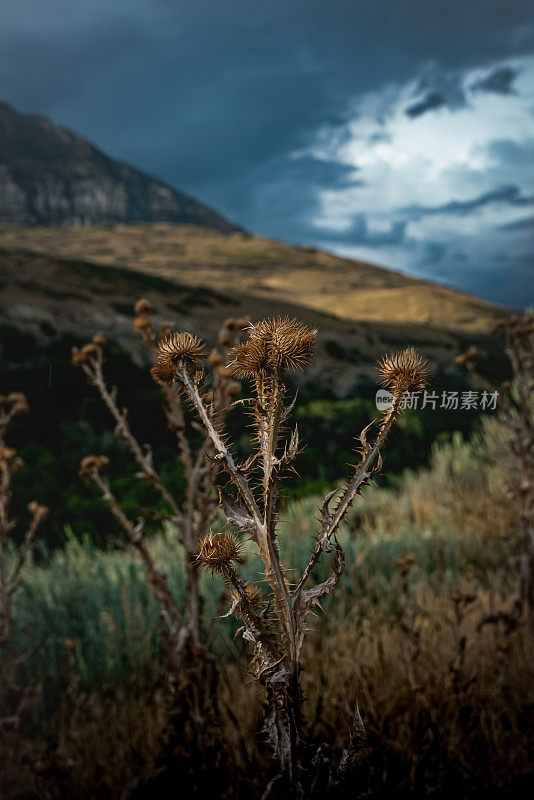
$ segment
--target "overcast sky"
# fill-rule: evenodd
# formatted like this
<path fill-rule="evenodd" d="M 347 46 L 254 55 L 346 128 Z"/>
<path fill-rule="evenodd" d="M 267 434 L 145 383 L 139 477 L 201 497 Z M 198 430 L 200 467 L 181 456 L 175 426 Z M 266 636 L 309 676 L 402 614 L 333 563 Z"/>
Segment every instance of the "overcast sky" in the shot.
<path fill-rule="evenodd" d="M 24 111 L 42 113 L 84 135 L 111 155 L 127 161 L 202 199 L 253 232 L 317 246 L 451 284 L 494 300 L 516 305 L 534 302 L 534 19 L 531 2 L 515 0 L 0 0 L 0 97 Z"/>

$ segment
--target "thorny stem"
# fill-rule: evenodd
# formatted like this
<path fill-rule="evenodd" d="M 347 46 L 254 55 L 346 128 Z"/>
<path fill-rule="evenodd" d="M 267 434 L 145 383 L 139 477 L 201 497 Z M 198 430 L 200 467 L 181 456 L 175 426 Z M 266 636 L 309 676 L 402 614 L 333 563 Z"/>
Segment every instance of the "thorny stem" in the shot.
<path fill-rule="evenodd" d="M 139 553 L 146 568 L 159 601 L 168 613 L 179 623 L 183 624 L 183 616 L 167 584 L 166 577 L 157 570 L 153 560 L 142 539 L 141 529 L 133 524 L 124 513 L 119 503 L 110 488 L 108 481 L 100 475 L 97 469 L 93 469 L 91 477 L 102 492 L 103 499 L 107 502 L 113 515 L 122 527 L 131 543 Z M 172 623 L 170 632 L 177 634 L 176 626 Z"/>
<path fill-rule="evenodd" d="M 21 574 L 34 541 L 35 535 L 43 517 L 40 513 L 32 512 L 32 518 L 19 549 L 16 561 L 10 575 L 8 573 L 6 551 L 9 532 L 15 527 L 16 521 L 9 518 L 9 505 L 11 497 L 11 469 L 5 458 L 0 458 L 0 645 L 2 649 L 2 657 L 0 661 L 0 689 L 17 690 L 16 675 L 19 666 L 34 655 L 42 646 L 44 639 L 40 640 L 26 652 L 16 656 L 12 639 L 12 625 L 13 597 L 21 582 Z M 13 410 L 7 412 L 1 407 L 0 412 L 0 447 L 5 447 L 4 436 L 7 428 L 14 415 Z M 18 721 L 18 716 L 27 698 L 27 692 L 23 691 L 12 718 L 13 721 Z"/>
<path fill-rule="evenodd" d="M 382 421 L 378 435 L 374 443 L 370 448 L 366 448 L 362 461 L 357 467 L 355 472 L 340 500 L 333 516 L 328 515 L 323 523 L 321 535 L 313 549 L 309 562 L 292 594 L 293 605 L 297 602 L 303 588 L 311 573 L 319 561 L 323 551 L 330 549 L 329 540 L 335 535 L 340 523 L 361 487 L 371 476 L 371 468 L 380 451 L 388 435 L 390 429 L 398 413 L 402 397 L 399 393 L 395 398 Z"/>
<path fill-rule="evenodd" d="M 182 366 L 180 372 L 180 376 L 208 434 L 214 446 L 217 458 L 223 462 L 241 496 L 242 499 L 253 518 L 257 529 L 262 529 L 263 525 L 262 516 L 253 493 L 245 476 L 238 468 L 231 454 L 217 430 L 205 406 L 196 384 L 191 379 L 186 368 Z"/>
<path fill-rule="evenodd" d="M 121 412 L 117 406 L 114 392 L 110 393 L 107 387 L 102 370 L 102 358 L 100 353 L 97 358 L 92 362 L 94 366 L 92 370 L 86 363 L 82 365 L 84 370 L 99 392 L 102 399 L 109 410 L 117 425 L 117 434 L 127 444 L 143 471 L 146 477 L 154 486 L 168 505 L 180 526 L 182 525 L 183 519 L 178 506 L 172 496 L 164 485 L 152 464 L 151 459 L 143 450 L 129 428 L 125 411 Z"/>

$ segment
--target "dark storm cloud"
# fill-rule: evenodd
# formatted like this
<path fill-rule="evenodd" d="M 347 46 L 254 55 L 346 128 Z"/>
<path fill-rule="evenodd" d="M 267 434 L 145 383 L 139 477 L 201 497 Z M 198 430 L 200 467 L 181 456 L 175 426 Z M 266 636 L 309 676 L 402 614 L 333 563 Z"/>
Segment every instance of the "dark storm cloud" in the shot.
<path fill-rule="evenodd" d="M 430 11 L 427 0 L 372 2 L 368 0 L 278 0 L 252 4 L 247 0 L 208 0 L 161 2 L 150 0 L 71 1 L 11 0 L 4 9 L 0 40 L 1 59 L 0 95 L 26 110 L 38 110 L 85 133 L 104 148 L 224 207 L 246 208 L 241 194 L 248 171 L 293 147 L 302 145 L 321 123 L 343 117 L 348 97 L 391 81 L 408 79 L 419 66 L 433 59 L 449 70 L 520 51 L 532 41 L 533 30 L 528 27 L 528 4 L 524 0 L 456 2 L 452 14 L 450 0 L 435 0 Z"/>
<path fill-rule="evenodd" d="M 424 216 L 428 216 L 442 214 L 463 215 L 485 206 L 497 203 L 502 203 L 513 206 L 519 206 L 534 205 L 534 197 L 526 196 L 518 186 L 512 185 L 497 187 L 496 189 L 465 201 L 452 201 L 442 205 L 429 207 L 417 206 L 407 207 L 404 211 L 414 219 Z"/>
<path fill-rule="evenodd" d="M 382 0 L 271 0 L 257 3 L 246 0 L 25 0 L 4 0 L 0 33 L 0 96 L 24 111 L 39 112 L 91 138 L 100 148 L 149 172 L 216 207 L 252 231 L 295 241 L 309 239 L 315 231 L 311 220 L 318 207 L 317 192 L 361 179 L 352 169 L 333 163 L 291 158 L 295 151 L 309 146 L 324 126 L 340 135 L 355 98 L 393 83 L 399 85 L 420 78 L 419 88 L 408 108 L 419 106 L 434 93 L 451 109 L 465 104 L 460 84 L 462 75 L 474 66 L 487 65 L 490 77 L 492 65 L 533 51 L 534 29 L 528 0 L 432 0 Z M 390 232 L 375 235 L 397 240 L 405 234 L 393 219 Z M 499 76 L 491 91 L 506 88 L 506 76 Z M 373 234 L 366 232 L 363 239 L 372 247 Z"/>
<path fill-rule="evenodd" d="M 440 94 L 436 92 L 430 92 L 423 100 L 408 107 L 404 113 L 411 118 L 417 118 L 425 113 L 439 108 L 446 104 L 445 98 Z"/>
<path fill-rule="evenodd" d="M 502 67 L 494 70 L 485 78 L 474 83 L 472 89 L 480 91 L 491 92 L 504 95 L 513 94 L 513 83 L 519 72 L 508 67 Z"/>

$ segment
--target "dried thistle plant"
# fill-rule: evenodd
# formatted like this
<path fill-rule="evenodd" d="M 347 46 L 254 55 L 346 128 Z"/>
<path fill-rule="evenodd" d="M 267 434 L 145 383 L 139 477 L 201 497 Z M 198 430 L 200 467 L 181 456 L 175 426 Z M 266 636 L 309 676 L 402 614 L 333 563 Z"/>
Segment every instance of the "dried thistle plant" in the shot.
<path fill-rule="evenodd" d="M 324 596 L 332 592 L 342 575 L 346 560 L 336 534 L 347 511 L 362 488 L 381 467 L 380 451 L 398 414 L 404 392 L 421 390 L 428 381 L 428 364 L 411 349 L 385 357 L 378 366 L 381 380 L 394 396 L 390 407 L 376 424 L 374 440 L 367 441 L 374 422 L 359 434 L 359 460 L 344 489 L 328 493 L 321 508 L 321 526 L 304 572 L 298 578 L 281 559 L 277 531 L 281 479 L 294 465 L 299 449 L 298 429 L 286 430 L 295 403 L 286 401 L 288 373 L 306 366 L 311 359 L 317 331 L 289 318 L 268 318 L 249 328 L 249 338 L 230 352 L 230 365 L 237 377 L 249 379 L 255 392 L 251 402 L 254 451 L 245 463 L 237 464 L 224 434 L 223 425 L 203 387 L 203 373 L 198 369 L 201 345 L 186 334 L 173 335 L 159 342 L 153 376 L 178 398 L 186 397 L 194 407 L 211 444 L 210 460 L 225 470 L 229 485 L 219 489 L 220 503 L 228 523 L 256 544 L 264 569 L 256 585 L 249 585 L 240 574 L 241 550 L 233 534 L 212 532 L 204 537 L 197 551 L 198 567 L 220 574 L 230 587 L 232 600 L 230 612 L 242 619 L 241 633 L 253 650 L 252 666 L 260 683 L 265 687 L 265 730 L 279 763 L 285 789 L 291 796 L 302 797 L 306 781 L 302 769 L 304 745 L 300 682 L 301 650 L 309 618 Z M 360 747 L 362 727 L 358 712 L 353 737 L 339 767 L 335 783 L 343 784 L 341 773 L 359 760 L 351 748 Z M 309 586 L 322 554 L 333 554 L 330 576 L 322 582 Z M 334 508 L 330 508 L 335 495 L 339 495 Z"/>
<path fill-rule="evenodd" d="M 21 651 L 14 639 L 13 622 L 13 599 L 23 579 L 23 570 L 33 546 L 37 529 L 48 514 L 48 508 L 33 501 L 28 506 L 31 518 L 21 544 L 16 546 L 12 542 L 14 558 L 8 558 L 10 535 L 16 526 L 17 520 L 10 517 L 11 483 L 13 475 L 23 465 L 15 450 L 5 443 L 6 430 L 13 418 L 28 413 L 29 407 L 25 395 L 19 392 L 13 392 L 5 396 L 0 396 L 0 729 L 5 725 L 17 726 L 24 710 L 30 704 L 34 686 L 21 687 L 18 682 L 18 674 L 21 666 L 37 652 L 43 644 L 43 639 Z"/>
<path fill-rule="evenodd" d="M 143 534 L 149 512 L 142 511 L 136 520 L 129 519 L 105 474 L 110 462 L 105 456 L 89 455 L 81 461 L 79 475 L 86 481 L 92 480 L 98 487 L 111 512 L 140 556 L 161 608 L 166 627 L 169 674 L 174 694 L 186 699 L 190 706 L 189 723 L 194 731 L 193 747 L 203 761 L 202 768 L 209 769 L 209 749 L 214 747 L 213 733 L 218 715 L 216 693 L 213 689 L 217 682 L 217 667 L 205 644 L 203 606 L 197 563 L 199 543 L 208 531 L 217 510 L 216 484 L 221 465 L 212 458 L 214 454 L 210 437 L 205 433 L 197 447 L 186 426 L 186 415 L 181 396 L 170 389 L 170 365 L 175 366 L 175 353 L 180 352 L 179 364 L 194 372 L 201 364 L 205 353 L 200 341 L 188 333 L 172 334 L 167 324 L 157 330 L 154 321 L 154 309 L 148 300 L 142 299 L 135 306 L 134 328 L 140 332 L 152 357 L 159 352 L 151 374 L 162 389 L 164 410 L 169 427 L 176 435 L 178 455 L 182 465 L 186 486 L 183 499 L 173 496 L 156 470 L 150 445 L 139 442 L 128 423 L 128 411 L 119 407 L 116 389 L 109 386 L 104 374 L 105 338 L 99 333 L 83 347 L 72 351 L 72 364 L 81 367 L 107 407 L 115 424 L 115 437 L 127 445 L 140 469 L 137 478 L 151 484 L 164 502 L 166 513 L 154 515 L 162 521 L 170 521 L 176 526 L 183 549 L 186 579 L 185 600 L 183 605 L 169 587 L 166 574 L 157 568 Z M 225 367 L 229 348 L 237 345 L 249 318 L 230 318 L 223 324 L 217 345 L 207 359 L 211 375 L 209 398 L 211 413 L 221 422 L 240 393 L 241 387 Z M 178 727 L 180 716 L 171 707 L 171 715 Z M 175 743 L 170 735 L 166 751 L 172 751 Z M 177 729 L 175 738 L 179 739 L 183 732 Z"/>

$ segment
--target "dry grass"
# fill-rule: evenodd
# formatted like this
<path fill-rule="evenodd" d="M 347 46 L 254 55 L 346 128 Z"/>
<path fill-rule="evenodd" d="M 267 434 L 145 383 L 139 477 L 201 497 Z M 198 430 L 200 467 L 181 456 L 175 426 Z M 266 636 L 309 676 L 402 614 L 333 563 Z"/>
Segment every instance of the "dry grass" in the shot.
<path fill-rule="evenodd" d="M 102 226 L 74 229 L 26 228 L 0 227 L 0 246 L 9 249 L 20 248 L 67 258 L 120 266 L 192 285 L 205 285 L 217 290 L 237 292 L 279 305 L 291 298 L 295 304 L 307 309 L 332 313 L 344 320 L 382 322 L 393 324 L 425 324 L 444 329 L 485 332 L 492 323 L 503 317 L 503 309 L 455 290 L 380 268 L 362 261 L 341 258 L 310 248 L 299 248 L 261 237 L 253 237 L 238 233 L 224 234 L 194 226 L 158 223 L 154 224 Z"/>

